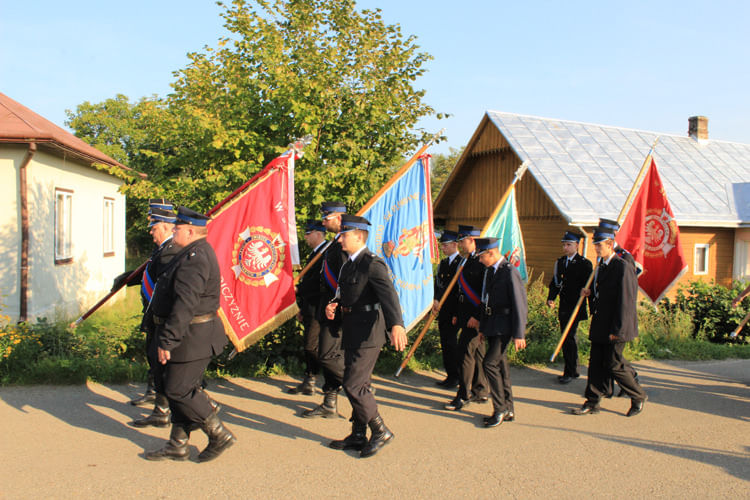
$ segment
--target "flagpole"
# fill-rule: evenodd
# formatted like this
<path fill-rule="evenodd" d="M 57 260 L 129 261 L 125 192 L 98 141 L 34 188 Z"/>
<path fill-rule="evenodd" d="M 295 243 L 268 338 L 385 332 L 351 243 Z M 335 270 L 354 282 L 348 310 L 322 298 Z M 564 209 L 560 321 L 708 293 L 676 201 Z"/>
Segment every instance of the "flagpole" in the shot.
<path fill-rule="evenodd" d="M 750 320 L 750 312 L 748 312 L 748 313 L 741 322 L 735 330 L 731 332 L 730 337 L 731 338 L 733 338 L 737 337 L 739 333 L 742 329 Z"/>
<path fill-rule="evenodd" d="M 396 372 L 394 376 L 399 377 L 423 339 L 433 320 L 438 316 L 440 309 L 449 295 L 465 265 L 466 259 L 464 259 L 459 266 L 456 272 L 443 293 L 443 295 L 436 308 L 432 310 L 420 333 L 416 338 L 412 346 Z M 508 188 L 488 219 L 483 228 L 481 235 L 484 236 L 488 230 L 493 219 L 497 216 L 503 205 L 507 200 L 515 185 L 522 177 L 528 167 L 529 162 L 525 160 L 518 168 Z"/>
<path fill-rule="evenodd" d="M 111 291 L 101 299 L 97 303 L 84 313 L 76 320 L 69 325 L 70 328 L 75 328 L 92 314 L 105 303 L 129 282 L 137 276 L 141 275 L 148 264 L 149 260 L 145 260 L 139 267 L 129 274 L 121 284 Z"/>
<path fill-rule="evenodd" d="M 638 188 L 647 170 L 650 165 L 653 152 L 659 140 L 659 136 L 657 136 L 650 149 L 647 155 L 628 195 L 617 218 L 617 224 L 620 224 L 632 199 Z M 568 321 L 554 352 L 550 358 L 550 362 L 553 362 L 559 353 L 576 318 L 585 297 L 581 295 L 578 300 L 574 309 Z M 594 277 L 600 263 L 597 261 L 596 265 L 589 276 L 583 288 L 588 289 L 593 281 Z"/>
<path fill-rule="evenodd" d="M 424 144 L 388 181 L 355 215 L 360 215 L 364 213 L 376 203 L 379 197 L 393 185 L 425 152 L 432 144 L 437 139 L 441 136 L 445 129 L 442 129 L 432 136 L 429 141 Z M 320 252 L 307 263 L 294 279 L 295 287 L 301 279 L 322 256 L 324 252 Z"/>
<path fill-rule="evenodd" d="M 97 310 L 131 280 L 142 273 L 150 260 L 146 260 L 126 278 L 122 285 L 111 291 L 77 319 L 68 326 L 75 328 Z M 258 173 L 209 210 L 205 215 L 209 216 L 213 214 L 255 181 L 262 173 L 264 168 Z M 312 140 L 312 136 L 310 135 L 297 139 L 292 143 L 289 144 L 288 149 L 284 154 L 290 153 L 302 156 L 304 147 L 308 145 Z"/>
<path fill-rule="evenodd" d="M 423 145 L 399 170 L 396 174 L 394 174 L 386 184 L 382 186 L 380 190 L 355 214 L 357 215 L 361 215 L 371 208 L 378 200 L 382 194 L 386 192 L 426 151 L 432 144 L 436 140 L 441 136 L 445 129 L 442 129 L 433 135 L 428 142 Z"/>

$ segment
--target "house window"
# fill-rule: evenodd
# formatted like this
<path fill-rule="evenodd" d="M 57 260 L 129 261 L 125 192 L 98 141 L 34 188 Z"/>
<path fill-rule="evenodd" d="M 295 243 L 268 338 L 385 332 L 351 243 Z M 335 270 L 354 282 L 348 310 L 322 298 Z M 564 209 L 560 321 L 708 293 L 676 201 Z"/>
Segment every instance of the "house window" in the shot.
<path fill-rule="evenodd" d="M 708 274 L 709 252 L 709 244 L 695 244 L 694 251 L 694 268 L 693 275 L 703 275 Z"/>
<path fill-rule="evenodd" d="M 114 246 L 114 199 L 105 197 L 103 201 L 103 255 L 107 257 L 115 255 Z"/>
<path fill-rule="evenodd" d="M 72 203 L 73 191 L 65 189 L 55 188 L 55 227 L 54 238 L 55 264 L 62 264 L 72 262 Z"/>

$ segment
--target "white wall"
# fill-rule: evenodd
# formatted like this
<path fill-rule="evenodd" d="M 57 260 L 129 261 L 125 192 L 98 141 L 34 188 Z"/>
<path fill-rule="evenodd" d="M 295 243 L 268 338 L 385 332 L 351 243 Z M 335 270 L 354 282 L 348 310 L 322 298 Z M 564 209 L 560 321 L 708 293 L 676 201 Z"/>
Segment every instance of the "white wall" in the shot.
<path fill-rule="evenodd" d="M 124 270 L 125 246 L 125 197 L 117 191 L 123 181 L 70 158 L 61 158 L 47 152 L 40 147 L 28 167 L 28 200 L 30 217 L 28 319 L 32 321 L 41 316 L 52 320 L 73 318 L 89 307 L 109 291 L 113 278 Z M 56 265 L 54 249 L 55 188 L 72 189 L 72 262 Z M 104 257 L 103 252 L 103 197 L 114 198 L 114 219 L 115 251 L 113 256 Z M 2 238 L 11 233 L 11 226 L 20 227 L 19 209 L 9 206 L 4 196 L 0 203 L 3 215 Z M 5 184 L 11 184 L 17 193 L 17 183 L 11 183 L 9 169 L 3 168 L 0 195 L 12 196 Z M 18 314 L 18 291 L 7 311 Z M 12 155 L 14 159 L 18 154 L 1 147 L 0 158 Z M 16 245 L 15 258 L 20 258 L 20 240 Z M 15 160 L 19 165 L 26 150 L 21 147 L 21 160 Z M 3 286 L 10 280 L 3 278 Z M 11 257 L 9 248 L 5 253 Z"/>
<path fill-rule="evenodd" d="M 20 261 L 21 244 L 20 239 L 20 208 L 18 204 L 18 170 L 25 156 L 27 148 L 22 146 L 0 144 L 0 315 L 8 315 L 14 319 L 18 317 L 19 311 Z"/>

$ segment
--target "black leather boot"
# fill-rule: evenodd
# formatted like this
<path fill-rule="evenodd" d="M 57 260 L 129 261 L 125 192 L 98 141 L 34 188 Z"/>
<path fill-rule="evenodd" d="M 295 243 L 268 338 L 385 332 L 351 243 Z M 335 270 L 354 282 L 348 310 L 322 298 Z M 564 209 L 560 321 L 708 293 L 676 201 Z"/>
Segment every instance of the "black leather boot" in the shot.
<path fill-rule="evenodd" d="M 204 462 L 215 459 L 226 449 L 236 442 L 236 437 L 230 431 L 226 429 L 221 421 L 214 412 L 205 419 L 203 427 L 204 432 L 208 435 L 209 441 L 208 446 L 199 454 L 198 458 L 200 462 Z"/>
<path fill-rule="evenodd" d="M 352 423 L 352 433 L 342 440 L 335 440 L 329 443 L 329 447 L 338 450 L 347 450 L 352 449 L 360 451 L 369 443 L 366 436 L 367 428 L 367 424 L 355 422 Z"/>
<path fill-rule="evenodd" d="M 315 387 L 315 380 L 316 380 L 314 375 L 306 375 L 304 379 L 300 384 L 295 387 L 288 389 L 288 394 L 296 394 L 313 395 Z"/>
<path fill-rule="evenodd" d="M 154 378 L 150 373 L 148 377 L 147 387 L 144 395 L 133 399 L 128 403 L 135 406 L 143 405 L 147 405 L 154 402 L 156 397 L 156 392 L 154 386 Z"/>
<path fill-rule="evenodd" d="M 339 416 L 337 409 L 337 400 L 338 390 L 331 390 L 324 393 L 324 401 L 314 409 L 304 411 L 302 416 L 306 418 L 315 418 L 319 417 L 328 418 Z"/>
<path fill-rule="evenodd" d="M 368 423 L 372 433 L 368 443 L 361 451 L 360 456 L 363 458 L 371 456 L 377 453 L 380 449 L 391 441 L 394 437 L 393 433 L 386 427 L 381 416 L 379 414 Z"/>
<path fill-rule="evenodd" d="M 169 459 L 174 460 L 183 461 L 188 459 L 190 454 L 188 444 L 190 432 L 189 428 L 180 424 L 173 424 L 169 440 L 164 447 L 158 450 L 144 453 L 147 460 L 157 461 Z"/>
<path fill-rule="evenodd" d="M 137 427 L 153 426 L 164 427 L 170 424 L 170 411 L 167 398 L 162 394 L 157 394 L 154 408 L 151 414 L 144 418 L 135 420 L 130 424 Z"/>

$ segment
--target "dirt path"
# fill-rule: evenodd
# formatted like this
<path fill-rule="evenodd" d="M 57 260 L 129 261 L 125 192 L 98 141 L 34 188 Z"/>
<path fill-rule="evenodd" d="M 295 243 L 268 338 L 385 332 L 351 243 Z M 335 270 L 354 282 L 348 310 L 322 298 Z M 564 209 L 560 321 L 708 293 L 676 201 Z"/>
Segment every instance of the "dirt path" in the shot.
<path fill-rule="evenodd" d="M 327 441 L 347 435 L 350 426 L 346 419 L 310 420 L 300 418 L 298 413 L 321 400 L 321 396 L 292 396 L 283 392 L 293 381 L 287 377 L 261 380 L 234 379 L 213 383 L 209 390 L 223 406 L 221 416 L 240 441 L 216 461 L 200 465 L 193 460 L 208 441 L 202 431 L 195 432 L 191 440 L 192 462 L 151 462 L 142 459 L 143 450 L 159 448 L 169 429 L 134 429 L 126 423 L 143 413 L 125 402 L 142 387 L 89 385 L 76 387 L 47 386 L 0 388 L 0 498 L 433 498 L 561 498 L 750 497 L 750 359 L 715 362 L 644 362 L 635 364 L 650 398 L 641 416 L 624 418 L 630 402 L 622 397 L 605 401 L 600 415 L 572 416 L 569 410 L 583 402 L 584 377 L 564 387 L 555 382 L 556 369 L 512 369 L 517 421 L 492 429 L 481 428 L 481 417 L 490 413 L 489 405 L 473 405 L 458 413 L 441 409 L 452 394 L 434 385 L 440 374 L 428 373 L 374 380 L 381 413 L 397 438 L 373 458 L 361 459 L 350 453 L 328 449 Z M 348 416 L 351 408 L 342 397 L 340 411 Z"/>

